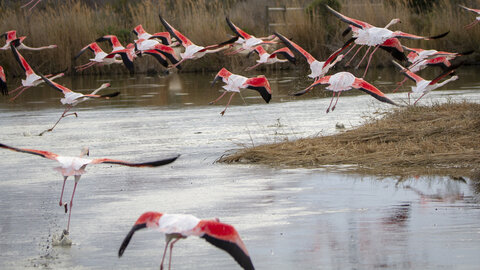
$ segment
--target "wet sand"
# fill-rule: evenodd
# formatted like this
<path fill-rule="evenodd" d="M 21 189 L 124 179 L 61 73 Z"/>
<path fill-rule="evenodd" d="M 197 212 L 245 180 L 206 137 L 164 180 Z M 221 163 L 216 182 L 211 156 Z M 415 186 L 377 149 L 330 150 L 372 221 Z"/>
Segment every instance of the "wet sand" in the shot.
<path fill-rule="evenodd" d="M 11 146 L 47 150 L 62 154 L 77 155 L 82 146 L 90 146 L 90 158 L 105 157 L 136 161 L 152 160 L 180 153 L 182 157 L 170 166 L 155 168 L 128 168 L 106 165 L 89 166 L 78 185 L 73 207 L 70 236 L 74 244 L 69 248 L 51 246 L 52 235 L 65 229 L 68 216 L 58 204 L 63 177 L 52 169 L 58 165 L 54 162 L 34 156 L 2 150 L 0 168 L 0 269 L 42 268 L 53 269 L 158 269 L 165 238 L 154 231 L 141 231 L 135 234 L 123 257 L 119 259 L 117 253 L 121 242 L 138 216 L 145 211 L 192 214 L 201 218 L 215 218 L 234 225 L 242 237 L 257 269 L 358 269 L 377 268 L 400 269 L 476 269 L 480 263 L 478 252 L 480 245 L 480 190 L 469 180 L 457 181 L 444 177 L 415 178 L 399 181 L 395 177 L 381 179 L 372 176 L 343 174 L 340 169 L 276 169 L 259 166 L 218 164 L 214 161 L 228 151 L 250 145 L 336 132 L 335 124 L 341 121 L 347 128 L 361 124 L 364 118 L 389 107 L 364 94 L 342 96 L 334 113 L 324 114 L 329 101 L 320 90 L 306 98 L 293 99 L 286 94 L 308 84 L 293 74 L 274 73 L 269 75 L 275 95 L 270 105 L 265 103 L 253 92 L 244 94 L 245 102 L 238 96 L 223 118 L 219 114 L 226 100 L 214 106 L 205 105 L 219 95 L 219 86 L 210 89 L 211 74 L 126 79 L 112 82 L 112 89 L 123 92 L 118 98 L 105 102 L 85 102 L 76 109 L 80 117 L 63 119 L 53 132 L 40 137 L 35 135 L 52 125 L 63 111 L 56 92 L 44 87 L 28 93 L 15 104 L 8 104 L 6 98 L 0 104 L 1 142 Z M 237 264 L 229 255 L 200 239 L 191 237 L 175 244 L 172 269 L 238 269 Z M 479 83 L 462 79 L 426 96 L 425 102 L 450 99 L 480 101 Z M 74 77 L 58 82 L 73 85 L 72 89 L 94 87 L 111 78 L 86 78 Z M 395 80 L 378 78 L 377 84 L 391 88 Z M 388 96 L 395 100 L 406 99 L 406 92 Z M 71 179 L 67 184 L 65 196 L 69 198 L 73 185 Z M 466 69 L 464 77 L 474 77 L 476 72 Z"/>

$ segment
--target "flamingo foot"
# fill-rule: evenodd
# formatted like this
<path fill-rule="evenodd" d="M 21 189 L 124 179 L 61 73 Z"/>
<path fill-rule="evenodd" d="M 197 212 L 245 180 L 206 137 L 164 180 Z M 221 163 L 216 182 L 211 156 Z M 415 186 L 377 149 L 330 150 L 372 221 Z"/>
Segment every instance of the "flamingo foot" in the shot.
<path fill-rule="evenodd" d="M 68 204 L 66 203 L 63 204 L 65 211 L 66 214 L 68 211 Z"/>
<path fill-rule="evenodd" d="M 220 113 L 223 117 L 226 110 L 224 110 Z"/>

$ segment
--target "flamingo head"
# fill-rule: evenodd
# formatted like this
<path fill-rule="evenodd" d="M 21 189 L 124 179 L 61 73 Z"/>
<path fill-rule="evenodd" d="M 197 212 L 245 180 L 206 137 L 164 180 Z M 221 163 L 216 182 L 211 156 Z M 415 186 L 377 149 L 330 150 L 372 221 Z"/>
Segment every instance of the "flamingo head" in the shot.
<path fill-rule="evenodd" d="M 392 25 L 399 23 L 401 23 L 401 20 L 399 18 L 395 18 L 391 20 L 385 27 L 386 28 L 390 27 Z"/>
<path fill-rule="evenodd" d="M 80 157 L 89 156 L 89 148 L 87 147 L 83 147 L 81 151 Z"/>

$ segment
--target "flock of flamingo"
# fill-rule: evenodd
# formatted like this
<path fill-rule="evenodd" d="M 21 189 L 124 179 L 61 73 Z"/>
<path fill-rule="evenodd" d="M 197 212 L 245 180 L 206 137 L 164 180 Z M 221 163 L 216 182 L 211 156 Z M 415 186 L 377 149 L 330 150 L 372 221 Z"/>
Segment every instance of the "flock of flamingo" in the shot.
<path fill-rule="evenodd" d="M 134 72 L 134 59 L 144 54 L 153 56 L 160 64 L 169 69 L 181 69 L 181 64 L 188 59 L 198 59 L 206 54 L 227 50 L 226 55 L 232 55 L 240 52 L 257 53 L 259 57 L 256 64 L 246 69 L 251 70 L 262 64 L 272 64 L 278 62 L 296 62 L 295 54 L 304 57 L 310 67 L 311 73 L 308 77 L 314 79 L 313 83 L 305 89 L 291 94 L 296 96 L 305 94 L 317 86 L 325 84 L 333 94 L 327 113 L 335 108 L 341 93 L 353 88 L 363 91 L 381 102 L 397 105 L 376 87 L 363 79 L 367 72 L 372 56 L 378 48 L 388 51 L 396 60 L 391 60 L 407 78 L 398 84 L 399 88 L 408 78 L 417 83 L 408 94 L 409 100 L 411 92 L 422 95 L 414 101 L 414 105 L 427 93 L 458 78 L 457 74 L 440 83 L 443 78 L 454 73 L 461 63 L 454 64 L 450 61 L 459 56 L 470 54 L 472 52 L 456 53 L 405 47 L 400 42 L 400 38 L 430 40 L 444 37 L 448 32 L 436 36 L 426 37 L 387 29 L 392 25 L 401 21 L 395 18 L 384 27 L 377 27 L 362 21 L 348 17 L 327 6 L 330 12 L 348 25 L 343 35 L 352 32 L 352 37 L 340 48 L 334 52 L 324 61 L 319 61 L 299 45 L 277 32 L 268 37 L 258 38 L 247 33 L 226 18 L 227 24 L 235 34 L 233 38 L 221 43 L 203 47 L 195 44 L 173 27 L 159 14 L 160 20 L 167 31 L 151 34 L 147 33 L 140 24 L 133 29 L 138 39 L 124 47 L 114 35 L 105 35 L 81 49 L 75 58 L 89 50 L 95 54 L 87 63 L 76 67 L 77 72 L 96 65 L 124 64 L 129 71 Z M 169 269 L 171 265 L 171 258 L 173 246 L 177 241 L 192 235 L 200 237 L 229 253 L 243 269 L 255 269 L 245 245 L 234 227 L 218 220 L 202 220 L 190 215 L 153 212 L 146 212 L 139 217 L 122 243 L 118 253 L 119 258 L 123 255 L 134 233 L 138 230 L 146 228 L 154 229 L 166 235 L 166 243 L 160 267 L 162 270 L 168 246 L 170 246 Z M 101 95 L 96 93 L 110 86 L 107 82 L 89 94 L 81 94 L 53 81 L 65 74 L 37 75 L 18 50 L 39 50 L 56 48 L 56 45 L 34 48 L 23 44 L 25 37 L 18 37 L 13 29 L 2 34 L 7 43 L 0 50 L 11 50 L 13 55 L 25 73 L 25 79 L 18 88 L 8 92 L 4 69 L 0 65 L 0 89 L 3 95 L 19 93 L 9 100 L 14 100 L 27 89 L 45 83 L 54 89 L 63 93 L 64 97 L 60 101 L 66 107 L 58 121 L 50 128 L 41 133 L 52 131 L 62 118 L 76 113 L 67 114 L 76 104 L 92 99 L 107 99 L 117 96 L 119 92 Z M 65 208 L 65 213 L 69 212 L 67 227 L 62 236 L 66 237 L 69 231 L 71 212 L 76 187 L 87 165 L 104 163 L 134 167 L 157 167 L 174 162 L 179 156 L 171 157 L 154 161 L 136 163 L 106 158 L 88 159 L 89 152 L 88 148 L 82 149 L 80 156 L 73 157 L 61 156 L 51 152 L 39 150 L 18 148 L 1 144 L 1 148 L 35 155 L 56 161 L 61 164 L 57 169 L 63 176 L 63 182 L 59 205 Z M 224 92 L 210 104 L 216 103 L 229 92 L 232 93 L 222 114 L 224 114 L 234 95 L 242 89 L 257 90 L 267 104 L 270 100 L 272 93 L 268 80 L 264 75 L 250 78 L 232 73 L 223 67 L 213 79 L 213 84 L 220 79 L 224 82 Z M 362 77 L 358 78 L 349 72 L 342 71 L 332 75 L 327 75 L 330 69 L 345 58 L 356 45 L 361 46 L 347 64 L 347 67 L 363 46 L 368 46 L 367 51 L 356 67 L 358 67 L 369 53 L 367 65 Z M 443 72 L 432 80 L 424 79 L 415 73 L 433 64 L 443 67 Z M 68 176 L 74 176 L 74 186 L 69 205 L 62 202 L 64 188 Z M 109 54 L 102 50 L 97 42 L 108 41 L 113 48 Z M 264 45 L 283 43 L 284 47 L 268 53 Z M 42 0 L 32 0 L 23 6 L 32 8 Z M 179 58 L 173 48 L 182 45 L 184 49 Z M 465 27 L 470 29 L 480 21 L 480 17 Z M 480 10 L 459 6 L 464 9 L 480 14 Z M 406 68 L 396 61 L 408 61 L 410 65 Z M 340 53 L 354 44 L 344 56 Z M 337 98 L 333 105 L 335 94 Z"/>

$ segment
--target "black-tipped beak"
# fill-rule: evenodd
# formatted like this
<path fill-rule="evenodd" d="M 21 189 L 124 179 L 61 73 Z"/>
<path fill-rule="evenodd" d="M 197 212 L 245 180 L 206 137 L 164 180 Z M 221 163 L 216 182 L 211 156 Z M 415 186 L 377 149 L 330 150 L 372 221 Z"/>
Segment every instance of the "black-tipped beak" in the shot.
<path fill-rule="evenodd" d="M 135 232 L 136 231 L 147 227 L 146 223 L 141 223 L 143 224 L 137 224 L 133 226 L 123 241 L 120 248 L 118 252 L 118 256 L 120 257 L 122 256 L 130 241 L 132 237 Z"/>
<path fill-rule="evenodd" d="M 213 81 L 211 86 L 213 87 L 216 82 L 222 78 L 220 76 L 216 76 Z"/>

